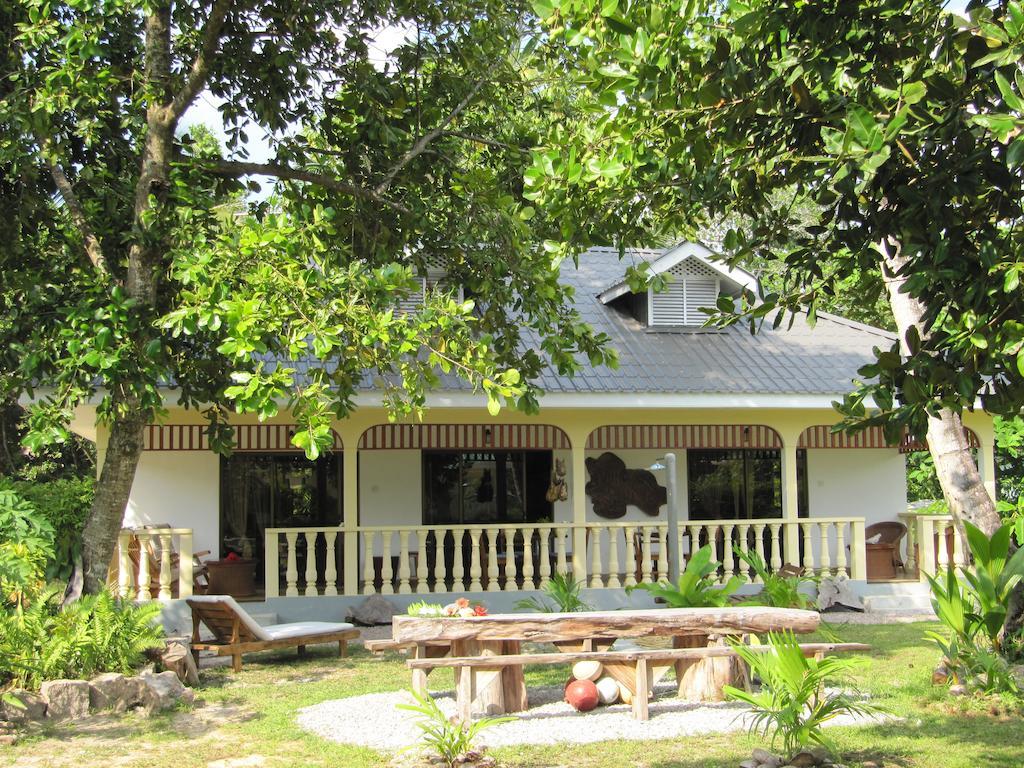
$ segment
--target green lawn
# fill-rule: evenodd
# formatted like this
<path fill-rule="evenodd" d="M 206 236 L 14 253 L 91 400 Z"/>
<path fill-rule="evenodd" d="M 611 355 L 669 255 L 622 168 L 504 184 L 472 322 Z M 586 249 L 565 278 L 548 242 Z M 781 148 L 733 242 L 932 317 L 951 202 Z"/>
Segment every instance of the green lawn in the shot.
<path fill-rule="evenodd" d="M 374 658 L 357 648 L 350 659 L 340 661 L 323 650 L 299 661 L 292 652 L 273 652 L 248 657 L 243 672 L 236 676 L 223 669 L 204 671 L 204 686 L 199 693 L 206 706 L 156 717 L 97 718 L 86 726 L 50 728 L 11 748 L 0 747 L 0 765 L 84 768 L 97 765 L 183 768 L 225 758 L 259 755 L 273 768 L 324 766 L 333 768 L 382 765 L 389 758 L 371 750 L 337 745 L 300 732 L 293 723 L 296 709 L 330 699 L 405 687 L 410 679 L 401 657 Z M 951 699 L 929 682 L 938 654 L 923 635 L 933 624 L 888 626 L 839 626 L 838 633 L 843 640 L 866 642 L 876 648 L 856 674 L 858 685 L 901 721 L 878 726 L 830 729 L 847 765 L 856 766 L 868 761 L 887 766 L 931 768 L 1021 767 L 1024 763 L 1024 720 L 1019 709 L 1001 699 Z M 493 751 L 501 766 L 571 765 L 610 768 L 626 765 L 691 768 L 734 768 L 758 744 L 744 733 L 649 742 L 607 742 L 585 746 L 510 748 Z M 552 684 L 564 681 L 564 669 L 539 668 L 527 671 L 528 685 Z M 451 685 L 451 673 L 443 669 L 430 678 L 434 689 Z"/>

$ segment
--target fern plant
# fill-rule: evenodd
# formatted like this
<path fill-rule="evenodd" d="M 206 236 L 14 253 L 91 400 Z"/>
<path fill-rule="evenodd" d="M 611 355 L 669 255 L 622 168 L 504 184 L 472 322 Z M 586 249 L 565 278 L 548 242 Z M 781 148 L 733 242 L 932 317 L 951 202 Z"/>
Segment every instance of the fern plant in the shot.
<path fill-rule="evenodd" d="M 0 614 L 0 685 L 10 682 L 15 686 L 36 690 L 44 680 L 67 678 L 88 678 L 100 672 L 130 673 L 142 663 L 144 650 L 161 645 L 163 631 L 157 620 L 160 608 L 157 603 L 137 604 L 117 601 L 108 592 L 86 597 L 61 609 L 59 590 L 49 589 L 27 605 L 20 605 Z"/>
<path fill-rule="evenodd" d="M 753 708 L 751 730 L 770 737 L 773 744 L 781 739 L 786 754 L 791 756 L 800 749 L 817 744 L 834 751 L 822 729 L 825 723 L 843 715 L 876 713 L 878 708 L 861 701 L 846 691 L 825 691 L 825 680 L 839 678 L 855 666 L 853 660 L 828 657 L 818 660 L 806 657 L 793 632 L 769 633 L 767 652 L 734 640 L 729 642 L 737 654 L 761 680 L 760 692 L 754 693 L 726 685 L 724 689 L 728 697 L 745 703 Z"/>
<path fill-rule="evenodd" d="M 727 604 L 731 596 L 745 583 L 741 576 L 733 576 L 724 585 L 718 585 L 717 574 L 720 563 L 712 558 L 712 546 L 708 544 L 697 550 L 687 562 L 685 570 L 681 575 L 677 585 L 671 584 L 667 579 L 654 583 L 642 583 L 626 588 L 627 594 L 636 589 L 644 590 L 654 597 L 663 599 L 670 607 L 678 608 L 687 607 L 721 607 Z"/>
<path fill-rule="evenodd" d="M 540 612 L 558 612 L 565 613 L 589 611 L 592 607 L 580 598 L 581 582 L 577 580 L 572 572 L 553 574 L 551 578 L 543 587 L 544 595 L 553 601 L 553 605 L 545 600 L 537 597 L 532 597 L 520 600 L 515 604 L 515 608 Z"/>
<path fill-rule="evenodd" d="M 421 741 L 423 746 L 439 756 L 449 768 L 453 768 L 459 763 L 460 759 L 472 750 L 474 740 L 482 730 L 506 722 L 514 721 L 514 717 L 485 717 L 469 723 L 464 723 L 454 718 L 449 720 L 429 693 L 420 693 L 414 690 L 412 694 L 417 704 L 396 704 L 399 709 L 411 711 L 419 715 L 415 723 L 422 731 Z"/>

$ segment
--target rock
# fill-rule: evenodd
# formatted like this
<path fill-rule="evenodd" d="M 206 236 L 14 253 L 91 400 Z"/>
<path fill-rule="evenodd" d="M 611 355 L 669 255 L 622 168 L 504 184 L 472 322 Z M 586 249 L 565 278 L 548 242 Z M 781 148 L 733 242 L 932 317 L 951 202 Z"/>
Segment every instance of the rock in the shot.
<path fill-rule="evenodd" d="M 789 759 L 789 764 L 795 768 L 813 768 L 820 765 L 824 761 L 827 756 L 827 752 L 823 755 L 816 749 L 803 749 L 798 752 Z"/>
<path fill-rule="evenodd" d="M 30 722 L 44 720 L 46 713 L 46 704 L 44 699 L 39 695 L 23 689 L 13 689 L 4 693 L 7 698 L 16 700 L 21 706 L 9 701 L 0 701 L 0 718 L 10 721 L 18 725 Z"/>
<path fill-rule="evenodd" d="M 195 687 L 199 685 L 199 674 L 195 660 L 190 650 L 183 642 L 170 642 L 161 655 L 160 662 L 165 669 L 173 671 L 181 682 L 189 686 Z"/>
<path fill-rule="evenodd" d="M 819 610 L 836 609 L 837 606 L 862 613 L 865 609 L 863 603 L 849 585 L 849 580 L 845 573 L 841 573 L 834 576 L 824 577 L 818 585 L 817 606 Z"/>
<path fill-rule="evenodd" d="M 739 764 L 739 768 L 760 768 L 761 764 L 757 761 L 753 759 L 747 759 Z"/>
<path fill-rule="evenodd" d="M 752 751 L 752 757 L 758 764 L 762 768 L 779 768 L 783 763 L 782 758 L 762 748 L 757 748 Z"/>
<path fill-rule="evenodd" d="M 174 707 L 181 700 L 192 701 L 194 696 L 191 690 L 185 687 L 179 679 L 175 672 L 169 670 L 159 673 L 143 673 L 138 678 L 144 685 L 146 689 L 144 704 L 148 713 L 160 711 Z"/>
<path fill-rule="evenodd" d="M 12 746 L 16 744 L 18 739 L 17 735 L 13 733 L 5 733 L 0 735 L 0 745 L 8 746 Z"/>
<path fill-rule="evenodd" d="M 96 677 L 89 681 L 90 691 L 90 705 L 93 710 L 113 710 L 119 713 L 145 705 L 148 696 L 146 685 L 138 677 L 126 677 L 119 673 L 106 673 Z"/>
<path fill-rule="evenodd" d="M 53 680 L 42 683 L 40 693 L 47 705 L 47 717 L 54 720 L 79 719 L 88 716 L 90 705 L 90 686 L 88 682 L 83 680 Z"/>
<path fill-rule="evenodd" d="M 967 695 L 967 687 L 962 684 L 958 684 L 950 686 L 949 691 L 949 695 L 954 696 L 963 696 Z"/>
<path fill-rule="evenodd" d="M 944 664 L 939 664 L 932 673 L 932 685 L 945 685 L 949 680 L 950 675 L 948 667 Z"/>
<path fill-rule="evenodd" d="M 386 599 L 379 595 L 371 595 L 356 606 L 348 611 L 346 618 L 357 624 L 366 626 L 381 625 L 390 625 L 395 614 L 400 613 L 396 606 Z"/>

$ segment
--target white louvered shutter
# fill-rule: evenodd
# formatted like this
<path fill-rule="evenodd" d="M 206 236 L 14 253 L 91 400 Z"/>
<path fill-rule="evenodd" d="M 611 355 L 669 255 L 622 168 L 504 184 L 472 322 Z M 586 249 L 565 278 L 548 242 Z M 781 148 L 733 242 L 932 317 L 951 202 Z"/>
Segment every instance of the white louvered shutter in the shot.
<path fill-rule="evenodd" d="M 399 301 L 398 306 L 399 313 L 406 313 L 415 312 L 420 309 L 424 302 L 426 285 L 426 278 L 418 278 L 420 287 L 418 292 L 411 292 Z"/>
<path fill-rule="evenodd" d="M 687 259 L 668 270 L 672 280 L 665 291 L 659 293 L 651 292 L 651 325 L 666 326 L 701 326 L 707 320 L 707 316 L 700 308 L 714 308 L 720 289 L 720 281 L 718 275 L 710 268 L 695 259 Z"/>

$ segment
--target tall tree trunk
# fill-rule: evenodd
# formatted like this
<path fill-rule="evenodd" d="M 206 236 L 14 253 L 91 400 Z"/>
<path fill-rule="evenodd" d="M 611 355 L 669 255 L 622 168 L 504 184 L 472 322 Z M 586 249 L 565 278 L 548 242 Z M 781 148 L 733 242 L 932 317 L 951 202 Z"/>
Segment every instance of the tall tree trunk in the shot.
<path fill-rule="evenodd" d="M 143 431 L 146 421 L 138 404 L 127 403 L 125 415 L 116 417 L 112 423 L 105 458 L 102 465 L 88 519 L 82 534 L 83 586 L 85 592 L 93 594 L 101 590 L 106 583 L 109 565 L 112 559 L 142 449 Z"/>
<path fill-rule="evenodd" d="M 963 533 L 963 521 L 967 519 L 990 536 L 1002 523 L 994 502 L 985 488 L 965 435 L 960 414 L 944 407 L 937 414 L 929 416 L 927 434 L 929 450 L 934 460 L 937 476 L 945 498 L 958 529 Z M 910 328 L 915 328 L 920 339 L 927 339 L 928 332 L 924 324 L 925 304 L 902 290 L 906 282 L 904 270 L 909 260 L 902 252 L 898 243 L 890 241 L 880 245 L 882 271 L 889 302 L 898 330 L 902 355 L 911 356 L 911 351 L 907 339 Z"/>

